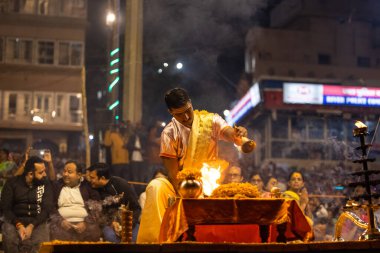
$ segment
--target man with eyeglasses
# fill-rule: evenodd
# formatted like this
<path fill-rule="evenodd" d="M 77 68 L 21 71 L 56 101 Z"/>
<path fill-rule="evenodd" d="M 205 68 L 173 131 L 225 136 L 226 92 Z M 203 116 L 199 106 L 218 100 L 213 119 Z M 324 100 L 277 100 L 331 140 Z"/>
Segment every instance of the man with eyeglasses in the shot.
<path fill-rule="evenodd" d="M 243 179 L 241 168 L 237 166 L 231 166 L 228 170 L 226 176 L 225 184 L 226 183 L 239 183 L 243 182 L 244 177 Z"/>

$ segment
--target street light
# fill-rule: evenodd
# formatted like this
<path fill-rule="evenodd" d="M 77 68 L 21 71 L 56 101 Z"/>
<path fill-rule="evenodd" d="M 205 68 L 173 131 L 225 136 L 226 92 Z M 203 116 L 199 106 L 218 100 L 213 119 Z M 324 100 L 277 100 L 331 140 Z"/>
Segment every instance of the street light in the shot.
<path fill-rule="evenodd" d="M 106 23 L 108 26 L 112 25 L 115 21 L 116 20 L 116 16 L 114 12 L 110 11 L 108 11 L 106 18 Z"/>
<path fill-rule="evenodd" d="M 181 68 L 182 70 L 183 64 L 180 62 L 176 64 L 176 68 L 180 70 Z"/>

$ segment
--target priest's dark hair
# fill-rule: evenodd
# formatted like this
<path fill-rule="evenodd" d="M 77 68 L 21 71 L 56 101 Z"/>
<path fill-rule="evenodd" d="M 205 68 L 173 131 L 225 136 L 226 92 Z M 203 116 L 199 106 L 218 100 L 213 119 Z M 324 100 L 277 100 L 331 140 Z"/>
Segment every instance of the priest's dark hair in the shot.
<path fill-rule="evenodd" d="M 165 101 L 168 108 L 168 109 L 175 108 L 179 108 L 185 105 L 186 105 L 187 102 L 190 102 L 190 99 L 186 90 L 182 88 L 173 88 L 165 93 Z"/>

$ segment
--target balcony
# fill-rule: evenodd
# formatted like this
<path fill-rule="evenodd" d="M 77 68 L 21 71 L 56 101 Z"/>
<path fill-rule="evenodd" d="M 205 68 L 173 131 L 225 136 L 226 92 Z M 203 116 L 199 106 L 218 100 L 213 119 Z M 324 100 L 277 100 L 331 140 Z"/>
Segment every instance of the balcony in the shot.
<path fill-rule="evenodd" d="M 83 119 L 81 94 L 71 93 L 40 92 L 18 91 L 0 91 L 0 128 L 27 129 L 63 130 L 66 131 L 83 131 Z"/>

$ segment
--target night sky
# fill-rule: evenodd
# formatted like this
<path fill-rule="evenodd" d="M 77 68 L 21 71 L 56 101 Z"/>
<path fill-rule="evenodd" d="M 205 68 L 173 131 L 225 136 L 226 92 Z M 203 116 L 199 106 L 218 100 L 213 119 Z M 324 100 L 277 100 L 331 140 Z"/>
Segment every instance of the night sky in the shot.
<path fill-rule="evenodd" d="M 268 10 L 280 0 L 191 0 L 144 0 L 143 69 L 143 120 L 149 124 L 156 120 L 168 120 L 169 118 L 163 99 L 164 92 L 173 87 L 183 87 L 189 91 L 195 108 L 221 113 L 226 109 L 230 108 L 232 102 L 237 100 L 236 88 L 239 77 L 244 71 L 244 43 L 245 35 L 250 27 L 257 25 L 268 26 Z M 89 107 L 93 108 L 97 101 L 94 89 L 98 90 L 105 81 L 105 73 L 107 61 L 106 48 L 106 41 L 107 31 L 104 21 L 108 1 L 92 0 L 89 1 L 86 55 L 87 77 L 89 89 Z M 175 64 L 179 62 L 183 63 L 183 68 L 179 70 L 175 68 Z M 170 64 L 166 69 L 163 65 L 164 61 Z M 157 73 L 161 67 L 162 73 Z"/>

